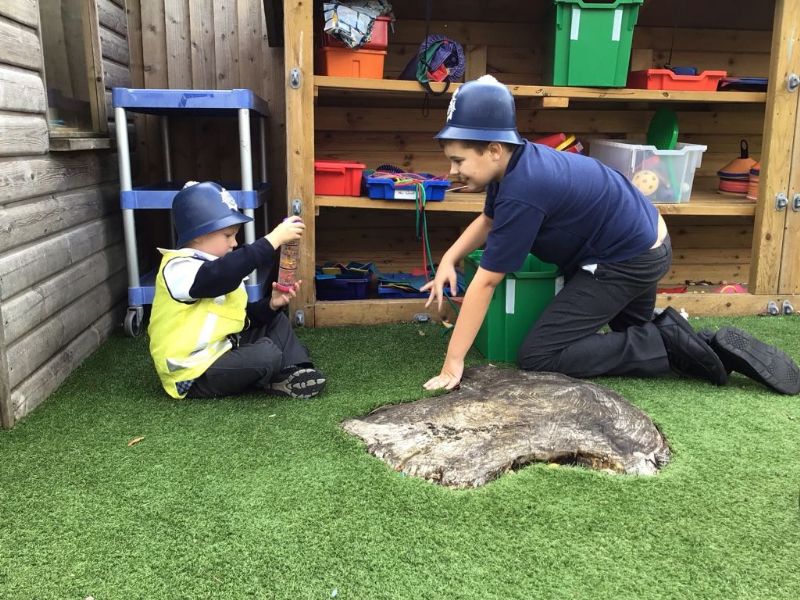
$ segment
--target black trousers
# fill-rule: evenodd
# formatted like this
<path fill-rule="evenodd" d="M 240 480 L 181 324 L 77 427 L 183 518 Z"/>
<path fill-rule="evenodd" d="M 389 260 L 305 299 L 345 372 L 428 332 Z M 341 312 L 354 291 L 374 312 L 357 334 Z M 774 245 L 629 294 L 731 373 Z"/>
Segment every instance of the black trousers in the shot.
<path fill-rule="evenodd" d="M 307 350 L 298 340 L 286 315 L 281 311 L 267 326 L 252 327 L 241 332 L 238 346 L 225 353 L 200 377 L 194 381 L 187 395 L 191 398 L 201 398 L 233 395 L 254 389 L 266 389 L 270 382 L 283 369 L 290 366 L 306 366 L 311 364 Z"/>
<path fill-rule="evenodd" d="M 594 274 L 580 268 L 566 283 L 532 328 L 519 349 L 518 360 L 521 369 L 557 372 L 576 377 L 588 377 L 602 375 L 625 375 L 646 376 L 665 375 L 671 373 L 665 347 L 658 329 L 652 322 L 658 281 L 667 273 L 671 263 L 672 251 L 668 235 L 661 245 L 627 261 L 609 264 L 598 264 Z M 597 333 L 607 323 L 612 331 L 606 333 Z"/>

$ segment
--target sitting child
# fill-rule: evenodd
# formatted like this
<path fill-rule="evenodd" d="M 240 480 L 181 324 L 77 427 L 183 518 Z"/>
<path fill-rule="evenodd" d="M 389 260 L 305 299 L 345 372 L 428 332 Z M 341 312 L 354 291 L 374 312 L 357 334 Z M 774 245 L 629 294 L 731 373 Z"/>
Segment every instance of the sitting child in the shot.
<path fill-rule="evenodd" d="M 300 281 L 286 294 L 272 286 L 272 293 L 257 302 L 249 303 L 243 280 L 258 267 L 269 269 L 280 245 L 301 238 L 306 227 L 298 216 L 285 220 L 264 237 L 233 252 L 237 245 L 236 235 L 241 225 L 252 220 L 238 211 L 234 199 L 224 188 L 213 182 L 191 182 L 174 197 L 172 212 L 177 233 L 177 250 L 160 250 L 163 256 L 157 275 L 149 327 L 150 352 L 164 389 L 174 398 L 227 396 L 255 389 L 265 390 L 268 394 L 296 398 L 311 398 L 322 393 L 326 380 L 310 361 L 307 351 L 295 336 L 288 319 L 282 310 L 299 289 Z"/>

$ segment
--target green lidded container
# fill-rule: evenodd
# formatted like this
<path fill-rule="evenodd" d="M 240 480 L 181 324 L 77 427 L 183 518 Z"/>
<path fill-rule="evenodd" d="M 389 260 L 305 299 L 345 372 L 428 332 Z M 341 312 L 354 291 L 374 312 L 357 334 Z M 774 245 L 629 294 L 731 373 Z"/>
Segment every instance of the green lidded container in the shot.
<path fill-rule="evenodd" d="M 554 86 L 569 86 L 625 87 L 627 79 L 631 52 L 633 32 L 638 16 L 639 9 L 644 0 L 610 0 L 606 2 L 592 2 L 584 0 L 554 0 L 554 25 L 550 47 L 551 59 L 547 64 L 547 79 Z"/>
<path fill-rule="evenodd" d="M 473 345 L 489 360 L 516 362 L 518 349 L 533 325 L 555 295 L 563 286 L 563 279 L 555 265 L 542 262 L 530 253 L 520 270 L 506 274 L 504 280 L 495 290 L 485 318 Z M 464 259 L 465 280 L 468 286 L 476 272 L 484 250 L 475 250 Z"/>

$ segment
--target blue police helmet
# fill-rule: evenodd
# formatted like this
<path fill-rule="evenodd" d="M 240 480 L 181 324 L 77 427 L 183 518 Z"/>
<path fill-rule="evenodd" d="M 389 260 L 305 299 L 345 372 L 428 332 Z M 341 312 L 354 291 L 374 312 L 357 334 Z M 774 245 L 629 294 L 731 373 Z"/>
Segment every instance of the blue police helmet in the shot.
<path fill-rule="evenodd" d="M 232 226 L 253 221 L 250 217 L 244 215 L 238 211 L 235 200 L 226 189 L 214 182 L 189 182 L 175 197 L 172 204 L 172 212 L 178 238 L 177 247 L 183 247 L 190 241 L 200 236 Z"/>
<path fill-rule="evenodd" d="M 465 83 L 456 90 L 451 98 L 447 113 L 447 121 L 445 127 L 434 137 L 445 140 L 469 140 L 491 142 L 503 142 L 520 145 L 525 143 L 517 130 L 514 98 L 509 89 L 490 75 L 485 75 L 475 80 Z"/>

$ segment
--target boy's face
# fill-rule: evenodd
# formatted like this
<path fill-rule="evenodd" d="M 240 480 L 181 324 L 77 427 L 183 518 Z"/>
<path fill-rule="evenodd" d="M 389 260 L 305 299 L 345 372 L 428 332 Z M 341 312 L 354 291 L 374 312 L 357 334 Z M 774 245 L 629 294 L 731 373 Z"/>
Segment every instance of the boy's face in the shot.
<path fill-rule="evenodd" d="M 215 256 L 221 257 L 231 251 L 237 246 L 236 235 L 241 225 L 234 225 L 229 227 L 200 236 L 191 242 L 191 247 Z"/>
<path fill-rule="evenodd" d="M 471 192 L 483 192 L 487 185 L 493 181 L 499 181 L 505 172 L 508 160 L 504 155 L 508 154 L 499 143 L 490 143 L 486 150 L 482 152 L 466 146 L 459 141 L 444 141 L 443 148 L 444 152 L 450 162 L 450 170 L 449 174 L 452 179 L 467 186 L 464 191 Z"/>

